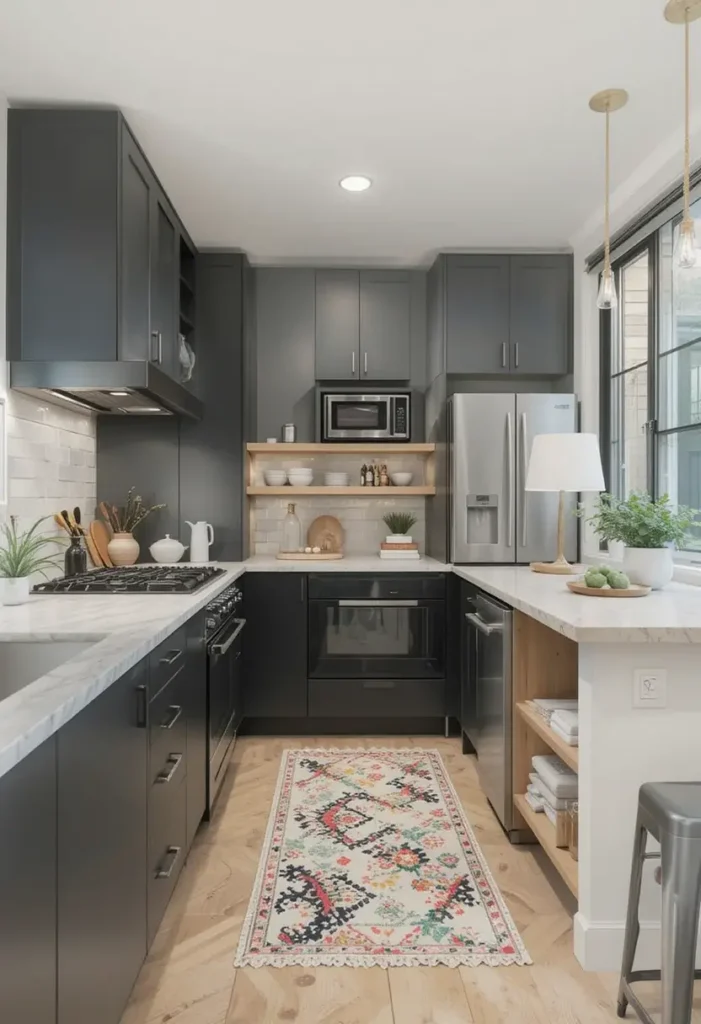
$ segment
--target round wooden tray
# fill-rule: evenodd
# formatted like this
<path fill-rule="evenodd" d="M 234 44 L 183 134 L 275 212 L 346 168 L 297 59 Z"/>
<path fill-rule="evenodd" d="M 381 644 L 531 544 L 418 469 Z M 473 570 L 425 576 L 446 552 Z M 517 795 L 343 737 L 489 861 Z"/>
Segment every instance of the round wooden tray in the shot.
<path fill-rule="evenodd" d="M 589 596 L 609 598 L 637 598 L 647 596 L 650 592 L 652 588 L 638 585 L 631 584 L 629 588 L 622 590 L 607 588 L 591 588 L 582 583 L 571 581 L 567 581 L 567 588 L 574 593 Z"/>
<path fill-rule="evenodd" d="M 299 560 L 304 561 L 327 560 L 339 560 L 343 558 L 343 554 L 339 552 L 330 552 L 310 553 L 300 552 L 296 553 L 288 552 L 276 554 L 276 558 L 282 560 Z"/>

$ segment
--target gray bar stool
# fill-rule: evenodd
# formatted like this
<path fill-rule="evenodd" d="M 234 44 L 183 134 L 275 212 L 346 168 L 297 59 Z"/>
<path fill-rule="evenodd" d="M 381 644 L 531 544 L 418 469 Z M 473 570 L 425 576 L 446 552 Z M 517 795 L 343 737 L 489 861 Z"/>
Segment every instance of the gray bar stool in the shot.
<path fill-rule="evenodd" d="M 701 898 L 701 783 L 646 783 L 640 789 L 633 853 L 623 955 L 617 1009 L 618 1017 L 624 1017 L 629 1003 L 644 1024 L 655 1024 L 631 989 L 631 984 L 638 981 L 661 980 L 661 1024 L 688 1024 L 691 1020 L 694 978 L 701 978 L 701 971 L 695 971 L 696 944 Z M 632 971 L 640 929 L 638 911 L 644 860 L 661 858 L 662 909 L 661 922 L 661 971 Z M 648 832 L 660 843 L 660 853 L 646 853 Z"/>

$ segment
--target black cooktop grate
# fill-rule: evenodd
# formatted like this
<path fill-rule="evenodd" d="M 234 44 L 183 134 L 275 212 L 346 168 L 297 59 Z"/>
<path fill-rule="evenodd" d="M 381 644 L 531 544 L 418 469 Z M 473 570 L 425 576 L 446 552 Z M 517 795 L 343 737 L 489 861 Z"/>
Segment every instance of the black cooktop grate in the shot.
<path fill-rule="evenodd" d="M 36 585 L 33 589 L 34 593 L 63 594 L 177 594 L 193 593 L 223 573 L 223 569 L 210 566 L 131 566 L 106 569 L 98 569 L 71 577 L 54 579 Z"/>

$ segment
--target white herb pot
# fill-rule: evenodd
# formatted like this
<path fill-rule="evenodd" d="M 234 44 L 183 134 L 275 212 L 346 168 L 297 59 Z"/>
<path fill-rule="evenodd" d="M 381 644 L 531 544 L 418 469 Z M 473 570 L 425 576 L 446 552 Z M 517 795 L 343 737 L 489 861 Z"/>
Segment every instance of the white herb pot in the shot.
<path fill-rule="evenodd" d="M 662 589 L 672 580 L 674 568 L 672 548 L 629 548 L 625 547 L 623 555 L 623 570 L 629 578 L 632 583 L 650 587 L 654 589 Z"/>
<path fill-rule="evenodd" d="M 139 555 L 140 546 L 131 533 L 115 533 L 110 540 L 107 546 L 108 553 L 115 566 L 133 565 L 137 560 Z"/>
<path fill-rule="evenodd" d="M 390 544 L 395 543 L 412 543 L 412 539 L 411 535 L 405 534 L 395 534 L 391 535 L 387 535 L 384 542 Z"/>
<path fill-rule="evenodd" d="M 5 605 L 18 605 L 26 603 L 29 599 L 30 594 L 29 577 L 22 577 L 20 578 L 3 578 L 1 582 L 2 586 L 0 593 L 2 599 L 1 603 Z"/>

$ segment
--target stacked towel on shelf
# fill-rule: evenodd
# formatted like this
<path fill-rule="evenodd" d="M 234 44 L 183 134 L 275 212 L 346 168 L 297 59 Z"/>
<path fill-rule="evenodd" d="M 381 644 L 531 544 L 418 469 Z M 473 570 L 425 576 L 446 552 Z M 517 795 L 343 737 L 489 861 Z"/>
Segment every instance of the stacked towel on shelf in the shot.
<path fill-rule="evenodd" d="M 578 746 L 578 712 L 575 710 L 568 710 L 558 709 L 553 714 L 550 720 L 550 728 L 568 744 L 572 746 Z"/>
<path fill-rule="evenodd" d="M 567 809 L 570 800 L 567 798 L 556 797 L 540 776 L 536 773 L 531 773 L 529 777 L 531 781 L 528 790 L 545 802 L 555 811 L 562 811 Z"/>
<path fill-rule="evenodd" d="M 578 703 L 577 699 L 557 698 L 535 698 L 527 703 L 532 705 L 534 710 L 550 724 L 552 717 L 555 712 L 560 710 L 577 711 Z"/>
<path fill-rule="evenodd" d="M 537 755 L 532 758 L 532 765 L 535 772 L 556 799 L 576 799 L 578 794 L 578 775 L 570 768 L 555 754 L 547 754 L 545 755 Z"/>

